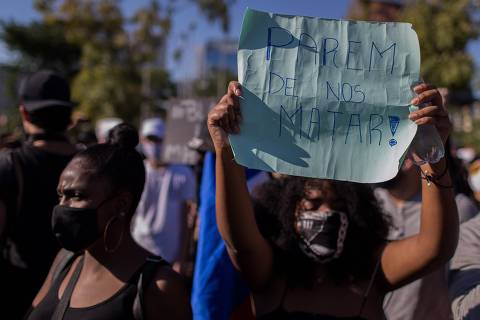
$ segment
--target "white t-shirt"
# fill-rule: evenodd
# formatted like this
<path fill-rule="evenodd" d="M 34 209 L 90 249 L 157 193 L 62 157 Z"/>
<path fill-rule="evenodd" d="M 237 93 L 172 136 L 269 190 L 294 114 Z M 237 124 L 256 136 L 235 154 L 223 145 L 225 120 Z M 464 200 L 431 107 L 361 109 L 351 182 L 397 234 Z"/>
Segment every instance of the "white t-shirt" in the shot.
<path fill-rule="evenodd" d="M 178 165 L 173 165 L 159 169 L 151 167 L 146 161 L 146 178 L 145 187 L 135 215 L 132 231 L 132 236 L 142 247 L 151 252 L 162 257 L 169 262 L 178 261 L 180 257 L 181 227 L 182 215 L 186 214 L 185 207 L 185 201 L 195 201 L 196 185 L 195 177 L 192 169 L 186 166 Z"/>

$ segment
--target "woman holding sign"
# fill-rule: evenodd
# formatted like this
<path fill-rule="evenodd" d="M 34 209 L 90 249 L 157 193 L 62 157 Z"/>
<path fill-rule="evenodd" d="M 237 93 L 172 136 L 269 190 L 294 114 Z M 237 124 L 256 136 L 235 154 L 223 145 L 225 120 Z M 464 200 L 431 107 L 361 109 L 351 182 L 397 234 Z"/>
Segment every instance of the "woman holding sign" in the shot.
<path fill-rule="evenodd" d="M 458 216 L 446 160 L 422 166 L 422 212 L 420 233 L 407 239 L 391 242 L 385 241 L 389 225 L 380 209 L 369 186 L 355 183 L 296 177 L 286 177 L 267 183 L 258 191 L 254 202 L 250 199 L 245 180 L 244 168 L 234 162 L 227 135 L 239 133 L 241 114 L 239 100 L 243 90 L 237 82 L 231 82 L 227 93 L 208 115 L 208 127 L 216 149 L 216 202 L 218 226 L 232 261 L 247 281 L 252 292 L 256 316 L 260 319 L 383 319 L 382 301 L 386 293 L 419 278 L 448 261 L 455 251 L 458 234 Z M 437 89 L 424 83 L 413 88 L 418 95 L 411 103 L 415 105 L 430 102 L 429 106 L 411 114 L 410 119 L 419 125 L 434 124 L 445 143 L 452 126 Z"/>

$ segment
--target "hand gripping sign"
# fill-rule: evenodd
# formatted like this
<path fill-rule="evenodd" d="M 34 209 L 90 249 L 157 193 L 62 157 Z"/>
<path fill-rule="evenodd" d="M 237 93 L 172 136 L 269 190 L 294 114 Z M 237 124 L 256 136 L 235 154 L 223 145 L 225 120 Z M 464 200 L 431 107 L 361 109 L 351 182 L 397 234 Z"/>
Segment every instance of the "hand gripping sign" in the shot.
<path fill-rule="evenodd" d="M 410 24 L 346 21 L 274 14 L 247 9 L 244 18 L 238 53 L 239 82 L 242 86 L 243 96 L 240 100 L 243 114 L 243 121 L 240 134 L 229 136 L 237 163 L 252 168 L 300 176 L 323 178 L 368 183 L 380 182 L 393 178 L 397 173 L 407 150 L 416 132 L 417 126 L 408 119 L 410 101 L 413 97 L 411 86 L 419 80 L 420 52 L 417 35 Z"/>

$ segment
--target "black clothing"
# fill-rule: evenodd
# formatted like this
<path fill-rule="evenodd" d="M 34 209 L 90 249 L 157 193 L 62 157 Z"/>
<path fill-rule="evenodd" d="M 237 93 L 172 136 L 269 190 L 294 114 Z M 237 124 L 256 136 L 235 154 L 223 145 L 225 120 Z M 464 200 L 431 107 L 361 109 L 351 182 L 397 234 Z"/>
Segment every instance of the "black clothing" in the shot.
<path fill-rule="evenodd" d="M 362 300 L 361 305 L 358 316 L 348 317 L 340 317 L 328 315 L 314 314 L 305 312 L 301 312 L 297 311 L 291 312 L 286 311 L 284 307 L 284 302 L 289 288 L 286 284 L 283 292 L 280 302 L 279 306 L 273 311 L 263 315 L 257 317 L 257 319 L 264 320 L 290 320 L 288 319 L 297 320 L 366 320 L 365 318 L 361 317 L 371 289 L 374 283 L 379 270 L 380 269 L 381 259 L 378 259 L 374 270 L 371 277 L 367 288 L 364 293 Z"/>
<path fill-rule="evenodd" d="M 83 319 L 96 320 L 118 319 L 127 320 L 134 320 L 133 313 L 133 303 L 136 293 L 139 274 L 137 272 L 127 283 L 124 287 L 123 287 L 111 297 L 100 303 L 86 308 L 76 308 L 68 307 L 64 317 L 65 320 L 85 320 Z M 51 319 L 57 306 L 60 301 L 59 296 L 59 289 L 62 282 L 65 278 L 70 268 L 65 268 L 58 278 L 54 282 L 49 292 L 37 307 L 33 309 L 27 319 L 30 320 L 47 320 Z M 83 261 L 79 261 L 80 268 Z"/>
<path fill-rule="evenodd" d="M 19 148 L 11 150 L 1 150 L 0 155 L 0 199 L 5 203 L 7 215 L 7 222 L 4 241 L 2 241 L 2 258 L 0 262 L 0 271 L 1 291 L 5 298 L 2 303 L 9 307 L 1 308 L 12 313 L 6 318 L 13 319 L 19 319 L 23 315 L 41 286 L 56 254 L 61 249 L 52 232 L 51 225 L 51 216 L 53 207 L 59 202 L 56 190 L 61 173 L 72 157 L 48 152 L 33 146 L 29 143 L 25 143 Z"/>
<path fill-rule="evenodd" d="M 22 104 L 29 112 L 35 111 L 47 107 L 73 107 L 74 105 L 70 100 L 70 89 L 67 81 L 59 75 L 49 70 L 41 70 L 29 76 L 22 81 L 20 88 L 20 96 Z"/>
<path fill-rule="evenodd" d="M 147 259 L 143 265 L 127 282 L 124 286 L 109 298 L 95 305 L 83 308 L 72 308 L 67 305 L 63 320 L 131 320 L 144 319 L 143 311 L 135 310 L 135 299 L 143 299 L 139 291 L 150 283 L 156 270 L 161 266 L 168 265 L 166 261 L 158 257 L 153 257 L 153 259 Z M 53 281 L 51 288 L 43 300 L 33 309 L 32 308 L 24 320 L 51 320 L 61 300 L 59 298 L 59 291 L 61 284 L 65 278 L 77 256 L 71 255 L 70 259 L 58 275 Z M 75 273 L 79 274 L 83 265 L 83 256 L 81 258 L 74 273 L 70 279 L 63 295 L 67 294 L 68 287 L 76 284 Z M 139 306 L 144 302 L 140 301 L 138 308 L 143 308 Z M 142 280 L 145 282 L 141 286 Z M 141 275 L 144 279 L 140 279 Z"/>
<path fill-rule="evenodd" d="M 364 318 L 358 317 L 338 317 L 326 315 L 311 314 L 303 312 L 286 312 L 283 308 L 279 308 L 273 312 L 257 317 L 257 319 L 262 320 L 287 320 L 291 319 L 300 320 L 365 320 Z"/>

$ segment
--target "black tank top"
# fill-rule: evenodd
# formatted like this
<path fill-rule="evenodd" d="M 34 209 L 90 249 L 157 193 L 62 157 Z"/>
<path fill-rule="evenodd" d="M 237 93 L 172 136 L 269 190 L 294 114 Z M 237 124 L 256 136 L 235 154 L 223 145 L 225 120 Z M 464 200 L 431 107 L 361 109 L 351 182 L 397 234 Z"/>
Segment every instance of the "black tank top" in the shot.
<path fill-rule="evenodd" d="M 273 312 L 257 317 L 257 319 L 262 320 L 290 320 L 294 319 L 295 320 L 366 320 L 361 317 L 338 317 L 327 315 L 313 314 L 302 312 L 288 312 L 281 307 Z"/>
<path fill-rule="evenodd" d="M 133 305 L 137 292 L 137 283 L 143 269 L 143 265 L 127 282 L 125 285 L 112 296 L 104 301 L 92 306 L 83 308 L 76 308 L 68 307 L 63 320 L 135 320 L 133 313 Z M 49 320 L 51 319 L 60 300 L 58 297 L 61 284 L 65 278 L 72 264 L 75 259 L 71 259 L 70 266 L 64 268 L 57 278 L 54 281 L 49 291 L 43 300 L 34 308 L 30 312 L 24 320 Z M 83 258 L 78 263 L 83 264 Z"/>
<path fill-rule="evenodd" d="M 381 259 L 378 259 L 371 277 L 367 288 L 364 293 L 362 300 L 361 305 L 359 312 L 357 316 L 347 317 L 340 317 L 329 315 L 315 314 L 304 312 L 298 311 L 290 312 L 284 309 L 284 301 L 286 297 L 288 289 L 287 285 L 285 286 L 280 302 L 279 306 L 273 311 L 263 315 L 258 316 L 257 319 L 262 320 L 367 320 L 361 316 L 363 313 L 364 308 L 380 267 Z"/>

